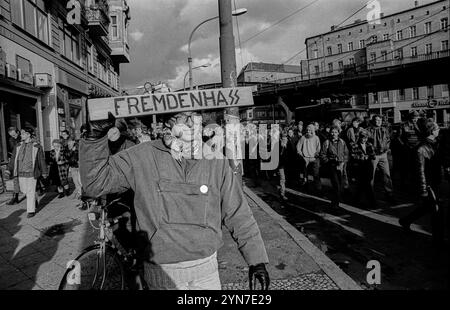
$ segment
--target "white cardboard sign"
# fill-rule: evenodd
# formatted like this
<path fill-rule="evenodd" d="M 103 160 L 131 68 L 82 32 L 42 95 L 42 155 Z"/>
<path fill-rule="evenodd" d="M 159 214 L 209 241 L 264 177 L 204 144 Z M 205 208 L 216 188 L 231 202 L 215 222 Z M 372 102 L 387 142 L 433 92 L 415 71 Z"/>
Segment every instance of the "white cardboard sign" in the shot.
<path fill-rule="evenodd" d="M 111 97 L 92 99 L 88 99 L 88 107 L 90 120 L 103 120 L 108 118 L 108 112 L 110 112 L 117 118 L 137 117 L 147 115 L 174 113 L 178 113 L 188 111 L 196 111 L 212 109 L 218 109 L 235 107 L 250 106 L 254 105 L 252 91 L 252 87 L 239 87 L 235 88 L 229 88 L 187 91 L 149 94 L 130 96 Z"/>

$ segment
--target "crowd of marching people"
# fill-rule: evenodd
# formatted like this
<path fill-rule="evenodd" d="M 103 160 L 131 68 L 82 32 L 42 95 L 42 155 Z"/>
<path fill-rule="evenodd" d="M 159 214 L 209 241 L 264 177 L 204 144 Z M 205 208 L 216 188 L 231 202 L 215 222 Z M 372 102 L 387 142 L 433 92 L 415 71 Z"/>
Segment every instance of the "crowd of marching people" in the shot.
<path fill-rule="evenodd" d="M 338 207 L 345 196 L 359 207 L 372 209 L 379 206 L 380 194 L 384 194 L 385 206 L 394 205 L 396 201 L 392 176 L 394 172 L 400 181 L 394 185 L 410 194 L 418 193 L 416 209 L 409 215 L 400 220 L 400 225 L 408 231 L 413 222 L 428 213 L 432 215 L 433 228 L 437 230 L 434 234 L 438 240 L 442 238 L 444 217 L 443 213 L 444 207 L 440 201 L 443 196 L 441 192 L 442 182 L 450 179 L 450 128 L 440 128 L 433 118 L 428 118 L 416 111 L 411 111 L 408 120 L 398 126 L 390 126 L 380 114 L 363 118 L 355 117 L 351 122 L 345 123 L 337 118 L 329 124 L 320 124 L 316 121 L 305 124 L 301 121 L 282 127 L 280 138 L 280 152 L 278 170 L 280 198 L 287 201 L 286 186 L 308 190 L 320 197 L 324 195 L 323 184 L 327 178 L 331 184 L 330 200 L 333 207 Z M 253 171 L 260 166 L 250 160 L 245 160 L 246 172 L 249 177 L 258 180 L 262 171 Z"/>

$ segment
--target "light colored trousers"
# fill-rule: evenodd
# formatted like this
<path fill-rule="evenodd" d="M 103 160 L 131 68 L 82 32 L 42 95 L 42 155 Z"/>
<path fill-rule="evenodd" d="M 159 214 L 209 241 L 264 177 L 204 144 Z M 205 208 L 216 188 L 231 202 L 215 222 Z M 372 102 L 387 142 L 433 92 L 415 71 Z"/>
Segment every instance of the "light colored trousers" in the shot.
<path fill-rule="evenodd" d="M 37 180 L 33 177 L 19 177 L 19 184 L 21 192 L 25 194 L 26 195 L 27 211 L 29 213 L 33 213 L 35 212 L 36 204 L 36 186 Z"/>
<path fill-rule="evenodd" d="M 387 194 L 391 194 L 393 191 L 392 180 L 390 174 L 390 170 L 389 163 L 387 155 L 387 153 L 382 153 L 384 154 L 378 155 L 376 156 L 375 160 L 371 160 L 372 168 L 373 168 L 372 172 L 370 186 L 371 184 L 372 189 L 374 188 L 375 178 L 376 169 L 379 168 L 383 174 L 383 181 L 384 189 Z"/>
<path fill-rule="evenodd" d="M 76 194 L 81 195 L 81 189 L 82 187 L 80 177 L 79 168 L 75 168 L 71 167 L 70 170 L 71 177 L 75 186 L 75 193 L 78 193 Z"/>
<path fill-rule="evenodd" d="M 221 290 L 221 284 L 218 270 L 217 253 L 214 253 L 212 256 L 198 260 L 183 262 L 172 264 L 161 264 L 159 265 L 144 263 L 145 279 L 150 290 Z"/>

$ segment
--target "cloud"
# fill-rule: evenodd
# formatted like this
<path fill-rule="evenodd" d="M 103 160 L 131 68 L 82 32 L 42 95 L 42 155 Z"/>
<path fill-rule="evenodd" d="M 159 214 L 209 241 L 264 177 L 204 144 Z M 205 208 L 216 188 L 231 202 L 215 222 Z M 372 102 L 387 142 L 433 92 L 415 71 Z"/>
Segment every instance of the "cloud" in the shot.
<path fill-rule="evenodd" d="M 139 31 L 140 30 L 137 30 L 131 33 L 130 34 L 131 37 L 136 41 L 137 41 L 141 40 L 144 35 L 144 33 Z"/>

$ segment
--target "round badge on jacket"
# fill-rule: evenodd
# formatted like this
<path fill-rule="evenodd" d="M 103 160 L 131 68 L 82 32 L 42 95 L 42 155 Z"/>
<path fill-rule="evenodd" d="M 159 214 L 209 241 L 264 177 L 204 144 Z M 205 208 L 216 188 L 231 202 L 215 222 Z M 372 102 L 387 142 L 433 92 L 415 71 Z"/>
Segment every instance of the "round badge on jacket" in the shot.
<path fill-rule="evenodd" d="M 204 185 L 203 184 L 200 188 L 200 192 L 203 194 L 206 194 L 208 191 L 208 186 Z"/>

